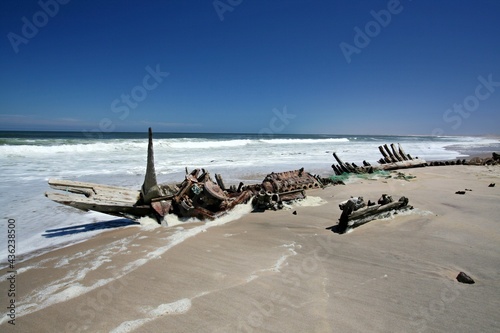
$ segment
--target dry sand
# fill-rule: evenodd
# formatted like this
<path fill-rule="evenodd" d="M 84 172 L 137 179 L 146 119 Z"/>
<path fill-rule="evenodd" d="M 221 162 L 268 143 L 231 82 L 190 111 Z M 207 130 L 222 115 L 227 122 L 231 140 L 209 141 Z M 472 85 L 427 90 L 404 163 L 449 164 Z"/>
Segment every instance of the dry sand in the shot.
<path fill-rule="evenodd" d="M 6 314 L 8 282 L 7 270 L 1 272 L 1 332 L 319 332 L 497 332 L 500 326 L 500 221 L 498 210 L 500 195 L 500 167 L 447 166 L 422 168 L 400 171 L 417 177 L 410 180 L 398 179 L 356 180 L 347 184 L 309 191 L 307 196 L 314 201 L 325 200 L 321 206 L 295 206 L 290 210 L 249 213 L 234 221 L 223 220 L 212 223 L 192 223 L 168 227 L 132 226 L 107 232 L 86 242 L 52 252 L 16 265 L 16 326 L 9 325 Z M 415 208 L 410 214 L 399 214 L 390 219 L 375 220 L 341 236 L 325 228 L 336 225 L 341 212 L 337 204 L 351 196 L 362 196 L 366 199 L 377 200 L 383 192 L 397 199 L 404 194 Z M 461 270 L 477 281 L 472 285 L 461 284 L 454 279 Z M 463 196 L 454 193 L 471 188 Z M 497 183 L 497 187 L 487 187 L 491 183 Z"/>

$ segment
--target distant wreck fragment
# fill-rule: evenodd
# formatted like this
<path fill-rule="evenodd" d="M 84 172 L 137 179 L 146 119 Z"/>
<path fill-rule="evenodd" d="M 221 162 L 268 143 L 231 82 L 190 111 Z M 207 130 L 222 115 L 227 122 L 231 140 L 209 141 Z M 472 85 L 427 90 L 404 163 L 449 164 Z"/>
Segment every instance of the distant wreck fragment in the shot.
<path fill-rule="evenodd" d="M 494 152 L 492 152 L 492 157 L 487 157 L 483 158 L 479 157 L 474 157 L 469 160 L 464 160 L 466 159 L 461 160 L 451 161 L 433 161 L 429 163 L 430 166 L 434 166 L 455 165 L 473 165 L 477 166 L 496 165 L 500 165 L 500 155 Z"/>
<path fill-rule="evenodd" d="M 369 201 L 365 204 L 363 197 L 359 197 L 351 198 L 339 204 L 339 207 L 342 212 L 339 220 L 338 227 L 339 234 L 345 233 L 349 230 L 357 227 L 373 220 L 384 217 L 394 211 L 404 211 L 413 209 L 413 206 L 408 205 L 409 199 L 403 196 L 396 203 L 389 194 L 383 194 L 377 203 Z"/>
<path fill-rule="evenodd" d="M 424 160 L 417 157 L 413 158 L 410 154 L 406 154 L 401 145 L 399 143 L 396 147 L 394 143 L 389 146 L 386 144 L 379 146 L 378 148 L 383 157 L 378 160 L 379 165 L 372 166 L 368 161 L 363 161 L 361 166 L 356 165 L 355 163 L 343 162 L 335 152 L 332 154 L 338 164 L 332 164 L 332 169 L 336 175 L 341 175 L 345 173 L 363 174 L 370 173 L 380 170 L 390 171 L 394 170 L 421 167 L 434 166 L 457 165 L 475 165 L 479 166 L 484 165 L 500 165 L 500 155 L 494 152 L 492 154 L 492 158 L 485 158 L 475 157 L 469 160 L 461 159 L 447 161 L 435 161 L 427 162 Z"/>
<path fill-rule="evenodd" d="M 91 210 L 115 216 L 123 217 L 135 220 L 147 216 L 155 218 L 159 223 L 168 214 L 172 213 L 180 217 L 195 217 L 202 220 L 213 219 L 225 214 L 237 205 L 247 202 L 253 198 L 252 202 L 256 210 L 274 209 L 283 208 L 283 201 L 305 198 L 305 190 L 323 187 L 329 180 L 320 178 L 305 172 L 303 168 L 299 170 L 268 174 L 261 184 L 245 186 L 241 182 L 237 188 L 233 186 L 227 189 L 220 174 L 215 174 L 215 182 L 211 177 L 209 173 L 203 169 L 195 169 L 189 173 L 187 169 L 185 179 L 179 184 L 158 184 L 155 171 L 152 132 L 150 127 L 149 136 L 147 166 L 144 182 L 140 190 L 133 190 L 126 188 L 90 183 L 50 179 L 48 183 L 51 188 L 64 192 L 45 192 L 46 197 L 56 202 L 82 210 L 87 211 Z"/>
<path fill-rule="evenodd" d="M 372 173 L 378 170 L 385 170 L 387 171 L 401 169 L 426 166 L 426 161 L 417 157 L 413 158 L 410 154 L 406 154 L 400 144 L 398 144 L 397 148 L 395 144 L 391 144 L 390 147 L 386 144 L 378 147 L 383 157 L 378 161 L 379 165 L 373 166 L 366 161 L 363 161 L 363 166 L 359 166 L 353 163 L 343 162 L 334 151 L 333 155 L 338 164 L 332 164 L 332 168 L 337 176 L 345 173 L 354 173 L 358 174 L 367 173 Z"/>

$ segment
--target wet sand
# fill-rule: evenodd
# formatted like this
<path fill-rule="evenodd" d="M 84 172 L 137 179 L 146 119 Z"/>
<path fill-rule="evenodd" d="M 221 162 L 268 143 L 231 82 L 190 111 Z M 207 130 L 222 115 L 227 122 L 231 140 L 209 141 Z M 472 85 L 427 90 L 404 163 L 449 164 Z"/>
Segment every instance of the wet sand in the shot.
<path fill-rule="evenodd" d="M 1 271 L 1 331 L 38 332 L 447 332 L 496 332 L 500 326 L 500 222 L 497 208 L 500 201 L 500 166 L 444 166 L 401 170 L 409 179 L 384 178 L 351 180 L 348 184 L 307 191 L 310 201 L 320 206 L 294 206 L 290 209 L 260 213 L 246 213 L 250 207 L 241 207 L 233 215 L 242 217 L 206 223 L 190 223 L 168 227 L 151 225 L 126 227 L 109 231 L 85 242 L 51 252 L 16 265 L 15 288 L 16 311 L 15 328 L 7 322 L 9 275 L 6 270 Z M 370 222 L 343 236 L 326 228 L 336 225 L 341 212 L 337 204 L 351 196 L 363 196 L 365 201 L 378 199 L 383 192 L 397 199 L 406 195 L 415 209 L 408 213 Z M 454 278 L 463 270 L 477 282 L 472 285 L 459 284 Z M 454 193 L 470 189 L 463 196 Z"/>

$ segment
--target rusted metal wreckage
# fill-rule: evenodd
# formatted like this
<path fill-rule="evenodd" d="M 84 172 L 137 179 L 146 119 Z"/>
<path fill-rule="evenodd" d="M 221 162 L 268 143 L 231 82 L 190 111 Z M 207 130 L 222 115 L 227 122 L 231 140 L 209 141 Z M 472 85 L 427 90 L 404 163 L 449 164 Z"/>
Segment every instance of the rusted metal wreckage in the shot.
<path fill-rule="evenodd" d="M 262 183 L 246 186 L 241 182 L 238 187 L 234 186 L 227 188 L 220 174 L 215 174 L 215 182 L 207 171 L 203 169 L 195 169 L 189 173 L 187 169 L 185 179 L 179 184 L 158 184 L 155 171 L 152 132 L 149 128 L 149 136 L 147 166 L 144 182 L 140 190 L 133 190 L 126 188 L 90 183 L 50 179 L 48 183 L 51 188 L 64 192 L 45 192 L 46 197 L 56 202 L 86 211 L 92 210 L 115 216 L 130 218 L 135 220 L 146 216 L 155 217 L 159 223 L 168 214 L 172 213 L 180 217 L 195 217 L 201 219 L 214 219 L 224 214 L 239 204 L 245 203 L 252 199 L 253 206 L 258 210 L 273 209 L 281 208 L 283 201 L 305 198 L 305 190 L 322 187 L 331 180 L 321 178 L 304 171 L 304 169 L 271 174 L 267 175 Z"/>

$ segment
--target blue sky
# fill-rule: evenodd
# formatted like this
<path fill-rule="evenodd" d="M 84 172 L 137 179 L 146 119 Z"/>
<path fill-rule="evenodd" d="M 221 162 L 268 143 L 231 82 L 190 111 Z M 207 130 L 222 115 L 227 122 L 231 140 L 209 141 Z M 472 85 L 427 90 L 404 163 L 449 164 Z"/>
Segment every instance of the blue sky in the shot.
<path fill-rule="evenodd" d="M 461 1 L 401 0 L 380 1 L 328 0 L 206 0 L 151 1 L 5 0 L 0 3 L 0 130 L 145 131 L 151 125 L 156 132 L 246 132 L 356 134 L 406 134 L 441 135 L 500 134 L 500 3 L 496 0 Z"/>

